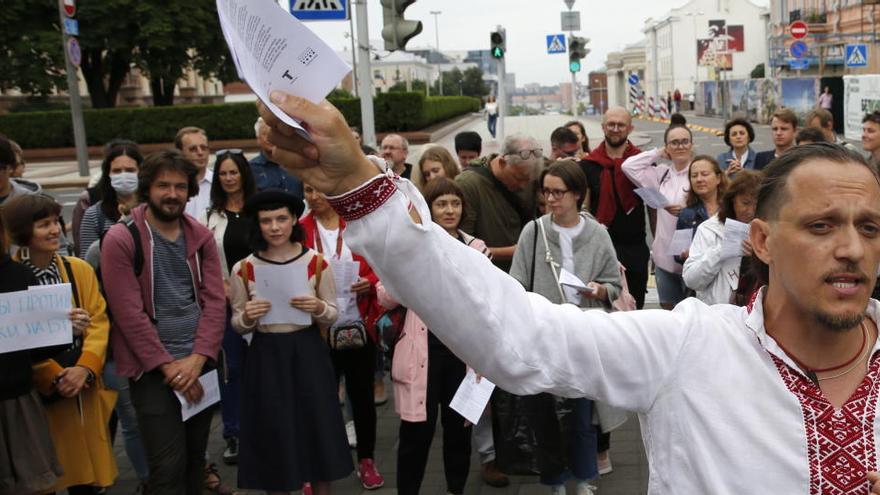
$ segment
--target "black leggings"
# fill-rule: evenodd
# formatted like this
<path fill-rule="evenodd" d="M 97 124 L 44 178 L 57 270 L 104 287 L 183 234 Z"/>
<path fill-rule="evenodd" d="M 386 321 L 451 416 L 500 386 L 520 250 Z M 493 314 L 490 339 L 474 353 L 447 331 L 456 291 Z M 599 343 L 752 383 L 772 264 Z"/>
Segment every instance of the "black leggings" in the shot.
<path fill-rule="evenodd" d="M 345 377 L 346 395 L 351 404 L 357 440 L 357 448 L 358 460 L 373 458 L 375 449 L 377 420 L 376 407 L 374 401 L 374 377 L 376 362 L 376 348 L 373 342 L 368 339 L 366 346 L 358 349 L 338 351 L 331 349 L 331 356 L 338 381 L 341 375 Z"/>

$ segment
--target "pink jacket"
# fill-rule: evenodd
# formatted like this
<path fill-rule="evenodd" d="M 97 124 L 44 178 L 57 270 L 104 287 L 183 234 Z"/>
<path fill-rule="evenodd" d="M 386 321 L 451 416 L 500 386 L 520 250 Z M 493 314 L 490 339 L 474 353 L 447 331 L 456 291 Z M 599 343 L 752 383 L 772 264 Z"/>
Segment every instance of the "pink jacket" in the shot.
<path fill-rule="evenodd" d="M 428 327 L 414 311 L 407 311 L 401 336 L 395 346 L 391 373 L 394 390 L 395 409 L 403 421 L 414 422 L 427 422 L 427 414 L 425 405 L 427 388 L 428 344 Z M 380 280 L 376 287 L 379 304 L 387 309 L 392 309 L 400 305 L 384 288 Z M 484 242 L 460 231 L 462 238 L 467 245 L 488 255 L 489 251 Z"/>

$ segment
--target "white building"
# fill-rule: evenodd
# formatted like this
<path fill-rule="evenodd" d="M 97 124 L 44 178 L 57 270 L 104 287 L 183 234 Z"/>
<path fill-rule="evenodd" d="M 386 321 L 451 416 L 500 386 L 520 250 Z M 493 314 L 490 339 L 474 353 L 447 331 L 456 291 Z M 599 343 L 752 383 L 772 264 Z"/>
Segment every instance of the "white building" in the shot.
<path fill-rule="evenodd" d="M 644 81 L 646 68 L 646 41 L 644 40 L 628 45 L 622 51 L 611 52 L 607 55 L 605 63 L 606 68 L 609 106 L 623 106 L 631 110 L 629 99 L 630 84 L 628 82 L 629 77 L 634 74 L 638 77 L 640 81 Z"/>
<path fill-rule="evenodd" d="M 430 64 L 422 57 L 403 51 L 395 51 L 378 60 L 370 60 L 374 92 L 387 92 L 389 88 L 400 82 L 404 82 L 409 86 L 412 82 L 418 80 L 430 83 L 436 79 L 437 66 Z"/>
<path fill-rule="evenodd" d="M 697 81 L 714 79 L 721 74 L 714 67 L 698 66 L 698 46 L 701 40 L 709 53 L 702 52 L 704 62 L 713 59 L 722 64 L 729 58 L 732 62 L 732 69 L 723 73 L 725 79 L 745 79 L 758 64 L 768 65 L 767 37 L 767 9 L 754 4 L 748 0 L 692 0 L 683 6 L 671 10 L 665 15 L 656 19 L 648 18 L 644 25 L 646 65 L 644 88 L 648 96 L 663 97 L 678 88 L 683 94 L 693 93 Z M 713 57 L 713 50 L 717 50 L 720 56 Z M 735 26 L 742 26 L 741 31 Z"/>

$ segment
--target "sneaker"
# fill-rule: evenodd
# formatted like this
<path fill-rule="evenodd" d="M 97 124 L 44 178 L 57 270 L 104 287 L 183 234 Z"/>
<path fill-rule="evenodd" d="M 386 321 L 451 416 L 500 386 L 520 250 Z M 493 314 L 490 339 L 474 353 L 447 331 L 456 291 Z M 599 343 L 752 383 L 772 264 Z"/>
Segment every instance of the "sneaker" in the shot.
<path fill-rule="evenodd" d="M 376 489 L 382 487 L 384 484 L 384 479 L 375 467 L 373 460 L 366 458 L 368 459 L 363 459 L 359 462 L 358 471 L 358 476 L 363 487 L 368 490 Z"/>
<path fill-rule="evenodd" d="M 345 427 L 348 443 L 351 449 L 355 449 L 357 446 L 357 440 L 355 426 L 353 420 L 346 422 Z"/>
<path fill-rule="evenodd" d="M 309 482 L 305 482 L 302 488 L 302 491 L 303 495 L 312 495 L 312 488 L 310 483 Z"/>
<path fill-rule="evenodd" d="M 498 470 L 494 460 L 489 462 L 482 464 L 481 471 L 482 478 L 487 485 L 494 487 L 504 487 L 508 486 L 510 482 L 508 478 L 505 474 Z"/>
<path fill-rule="evenodd" d="M 613 471 L 613 467 L 611 461 L 610 456 L 607 452 L 605 456 L 601 456 L 597 458 L 598 474 L 603 475 L 609 474 Z"/>
<path fill-rule="evenodd" d="M 374 404 L 378 406 L 387 403 L 388 397 L 385 388 L 385 384 L 383 379 L 374 381 Z"/>
<path fill-rule="evenodd" d="M 233 465 L 237 464 L 239 451 L 238 437 L 230 437 L 226 439 L 226 448 L 223 453 L 223 462 L 228 465 Z"/>
<path fill-rule="evenodd" d="M 578 481 L 576 487 L 576 495 L 596 495 L 598 488 L 586 481 Z"/>

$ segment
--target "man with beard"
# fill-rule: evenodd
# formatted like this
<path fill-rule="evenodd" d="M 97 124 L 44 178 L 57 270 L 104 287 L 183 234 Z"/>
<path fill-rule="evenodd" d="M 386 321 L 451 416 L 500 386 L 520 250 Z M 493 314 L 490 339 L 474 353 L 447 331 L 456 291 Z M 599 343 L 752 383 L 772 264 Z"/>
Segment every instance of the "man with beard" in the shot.
<path fill-rule="evenodd" d="M 820 143 L 796 147 L 784 153 L 766 168 L 748 238 L 764 279 L 747 308 L 724 304 L 708 306 L 691 297 L 671 311 L 653 310 L 625 312 L 583 311 L 569 305 L 557 305 L 524 290 L 521 284 L 430 221 L 430 209 L 410 184 L 382 174 L 376 163 L 357 155 L 342 114 L 330 106 L 274 92 L 271 100 L 291 117 L 303 120 L 317 144 L 305 141 L 262 106 L 260 112 L 272 128 L 273 158 L 324 193 L 345 221 L 350 248 L 363 255 L 400 303 L 419 314 L 432 332 L 457 356 L 500 387 L 521 394 L 550 393 L 567 397 L 589 397 L 638 413 L 649 461 L 650 479 L 648 493 L 723 494 L 748 493 L 850 495 L 880 492 L 877 460 L 880 359 L 877 336 L 880 302 L 869 298 L 880 259 L 880 175 L 863 157 L 834 144 Z"/>
<path fill-rule="evenodd" d="M 642 201 L 633 191 L 635 187 L 621 170 L 621 165 L 627 158 L 641 152 L 627 139 L 633 129 L 632 118 L 623 107 L 611 107 L 603 117 L 602 126 L 605 140 L 580 163 L 587 177 L 590 192 L 590 211 L 598 221 L 607 227 L 619 260 L 625 266 L 628 288 L 635 299 L 639 309 L 643 308 L 648 277 L 648 262 L 650 254 L 646 241 L 645 207 Z"/>
<path fill-rule="evenodd" d="M 187 202 L 197 189 L 197 168 L 178 151 L 158 151 L 147 158 L 140 167 L 138 197 L 143 204 L 131 210 L 131 221 L 113 225 L 102 240 L 101 261 L 103 282 L 113 320 L 111 338 L 118 374 L 130 379 L 130 389 L 149 467 L 149 489 L 152 494 L 201 494 L 205 477 L 205 454 L 212 416 L 211 408 L 183 422 L 181 418 L 181 406 L 174 392 L 179 392 L 192 404 L 204 396 L 198 377 L 213 368 L 223 337 L 226 306 L 219 259 L 212 233 L 183 211 Z"/>

